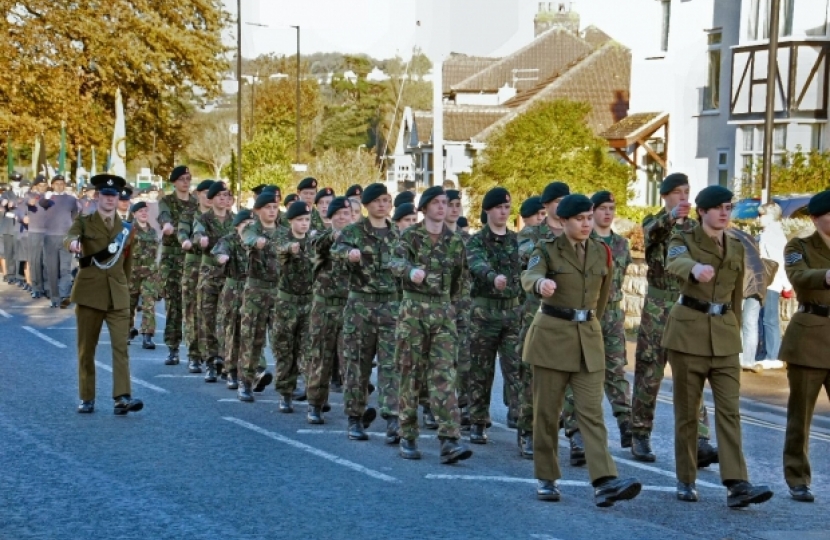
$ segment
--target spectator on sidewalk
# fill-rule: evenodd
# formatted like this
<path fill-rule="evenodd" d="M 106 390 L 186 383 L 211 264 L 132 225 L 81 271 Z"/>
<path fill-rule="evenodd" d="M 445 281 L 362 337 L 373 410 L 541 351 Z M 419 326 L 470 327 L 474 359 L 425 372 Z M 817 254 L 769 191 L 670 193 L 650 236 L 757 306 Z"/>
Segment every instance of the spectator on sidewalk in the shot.
<path fill-rule="evenodd" d="M 756 356 L 759 339 L 759 317 L 766 295 L 764 275 L 764 268 L 761 258 L 758 242 L 747 233 L 735 228 L 730 228 L 727 233 L 740 240 L 744 247 L 744 261 L 745 269 L 744 273 L 743 290 L 742 345 L 743 351 L 740 357 L 741 370 L 757 373 L 763 370 L 762 365 L 756 362 Z"/>
<path fill-rule="evenodd" d="M 785 269 L 784 252 L 787 242 L 787 238 L 781 223 L 782 208 L 774 202 L 759 207 L 760 224 L 763 228 L 759 238 L 761 256 L 774 261 L 779 264 L 774 278 L 767 288 L 765 295 L 763 320 L 766 357 L 761 363 L 764 368 L 769 369 L 783 368 L 783 363 L 779 359 L 779 353 L 781 342 L 779 303 L 782 292 L 792 290 L 792 286 L 787 277 Z"/>

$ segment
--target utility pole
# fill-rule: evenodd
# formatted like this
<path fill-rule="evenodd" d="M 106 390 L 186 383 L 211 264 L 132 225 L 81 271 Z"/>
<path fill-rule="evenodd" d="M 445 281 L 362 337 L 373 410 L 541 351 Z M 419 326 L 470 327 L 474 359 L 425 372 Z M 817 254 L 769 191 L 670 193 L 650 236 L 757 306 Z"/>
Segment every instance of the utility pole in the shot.
<path fill-rule="evenodd" d="M 296 117 L 295 121 L 296 137 L 296 165 L 301 163 L 301 121 L 300 98 L 301 94 L 300 81 L 300 64 L 301 60 L 300 53 L 300 25 L 292 25 L 292 28 L 296 29 L 297 38 L 296 61 L 296 107 Z"/>
<path fill-rule="evenodd" d="M 779 28 L 780 0 L 771 0 L 770 4 L 769 25 L 768 67 L 766 85 L 766 104 L 764 128 L 764 137 L 762 169 L 763 188 L 762 193 L 762 204 L 768 204 L 771 200 L 772 195 L 771 188 L 771 171 L 774 141 L 774 125 L 777 70 L 777 59 Z"/>
<path fill-rule="evenodd" d="M 237 200 L 241 197 L 242 177 L 241 173 L 242 167 L 242 35 L 241 0 L 237 0 L 237 54 L 236 77 L 238 82 L 237 103 L 237 130 L 236 134 L 237 138 L 236 143 L 237 149 L 236 172 L 236 192 Z"/>
<path fill-rule="evenodd" d="M 258 78 L 258 70 L 252 80 L 252 89 L 251 96 L 252 100 L 251 107 L 251 130 L 250 137 L 254 137 L 255 127 L 255 84 Z"/>

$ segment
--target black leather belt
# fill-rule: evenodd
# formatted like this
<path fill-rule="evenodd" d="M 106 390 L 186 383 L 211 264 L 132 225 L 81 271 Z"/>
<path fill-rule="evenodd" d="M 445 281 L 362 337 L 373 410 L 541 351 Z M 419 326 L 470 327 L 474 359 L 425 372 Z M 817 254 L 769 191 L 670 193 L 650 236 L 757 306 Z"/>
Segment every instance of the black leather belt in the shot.
<path fill-rule="evenodd" d="M 591 321 L 594 317 L 594 310 L 581 310 L 555 307 L 542 303 L 539 310 L 544 314 L 549 316 L 558 318 L 569 321 L 578 322 L 584 322 Z"/>
<path fill-rule="evenodd" d="M 706 314 L 716 316 L 721 316 L 726 314 L 732 308 L 731 303 L 715 303 L 703 301 L 690 297 L 681 294 L 677 302 L 681 305 Z"/>
<path fill-rule="evenodd" d="M 823 317 L 830 317 L 830 306 L 823 305 L 810 303 L 805 303 L 803 304 L 799 304 L 798 312 L 806 313 L 815 315 Z"/>

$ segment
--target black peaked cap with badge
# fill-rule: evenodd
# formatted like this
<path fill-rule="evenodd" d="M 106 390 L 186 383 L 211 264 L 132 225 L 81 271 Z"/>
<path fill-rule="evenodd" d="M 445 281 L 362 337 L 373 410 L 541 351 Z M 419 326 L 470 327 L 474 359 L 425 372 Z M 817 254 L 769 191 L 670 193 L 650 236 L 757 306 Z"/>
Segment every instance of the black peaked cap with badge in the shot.
<path fill-rule="evenodd" d="M 422 193 L 417 206 L 417 210 L 421 211 L 435 198 L 441 195 L 445 195 L 446 193 L 443 187 L 439 186 L 431 186 Z"/>
<path fill-rule="evenodd" d="M 593 204 L 587 196 L 580 194 L 572 194 L 563 198 L 557 208 L 557 216 L 563 219 L 568 219 L 584 212 L 592 211 Z"/>
<path fill-rule="evenodd" d="M 308 204 L 303 201 L 298 200 L 292 203 L 288 208 L 286 214 L 287 219 L 291 220 L 299 217 L 311 214 L 311 208 Z"/>
<path fill-rule="evenodd" d="M 119 176 L 108 174 L 99 174 L 91 178 L 90 182 L 100 194 L 111 196 L 119 196 L 122 190 L 126 185 L 126 180 Z"/>
<path fill-rule="evenodd" d="M 121 190 L 119 194 L 119 201 L 129 201 L 133 194 L 133 188 L 126 184 Z"/>

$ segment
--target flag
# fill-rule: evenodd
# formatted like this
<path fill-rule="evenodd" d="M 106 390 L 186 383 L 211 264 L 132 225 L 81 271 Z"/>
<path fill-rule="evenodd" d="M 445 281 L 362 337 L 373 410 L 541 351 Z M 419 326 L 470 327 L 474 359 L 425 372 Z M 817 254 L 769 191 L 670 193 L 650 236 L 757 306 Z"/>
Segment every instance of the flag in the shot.
<path fill-rule="evenodd" d="M 47 151 L 43 134 L 40 134 L 37 146 L 39 149 L 35 163 L 35 175 L 41 174 L 49 178 L 49 172 L 46 155 Z"/>
<path fill-rule="evenodd" d="M 115 102 L 115 110 L 116 116 L 109 161 L 107 170 L 110 174 L 114 174 L 126 179 L 127 174 L 126 165 L 126 134 L 125 121 L 122 96 L 119 88 L 116 93 Z"/>
<path fill-rule="evenodd" d="M 66 137 L 65 122 L 62 122 L 61 125 L 60 148 L 58 162 L 58 173 L 63 175 L 66 171 Z"/>
<path fill-rule="evenodd" d="M 98 174 L 97 170 L 96 157 L 95 148 L 93 147 L 91 151 L 91 161 L 90 178 Z"/>
<path fill-rule="evenodd" d="M 82 164 L 81 148 L 79 147 L 77 151 L 77 155 L 75 175 L 75 180 L 79 191 L 81 189 L 83 182 L 83 178 L 84 170 Z"/>
<path fill-rule="evenodd" d="M 40 151 L 40 138 L 36 137 L 34 142 L 32 154 L 32 164 L 31 168 L 33 177 L 38 174 L 38 163 Z"/>
<path fill-rule="evenodd" d="M 7 173 L 9 179 L 14 173 L 14 153 L 11 136 L 9 134 L 7 137 Z"/>

